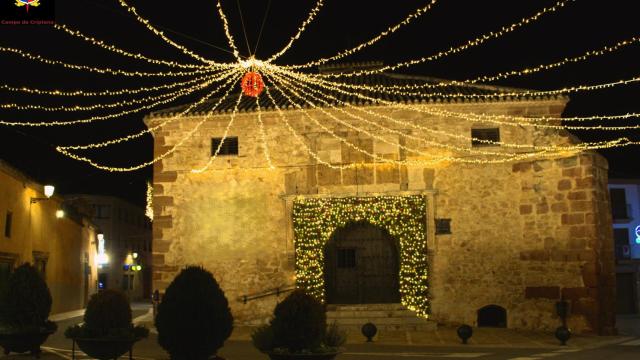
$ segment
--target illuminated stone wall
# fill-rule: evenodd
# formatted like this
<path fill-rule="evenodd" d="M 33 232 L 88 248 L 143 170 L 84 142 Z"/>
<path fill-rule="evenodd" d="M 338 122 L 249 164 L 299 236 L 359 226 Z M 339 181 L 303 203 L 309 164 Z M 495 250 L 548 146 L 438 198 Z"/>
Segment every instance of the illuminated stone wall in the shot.
<path fill-rule="evenodd" d="M 85 308 L 85 302 L 91 294 L 96 293 L 97 269 L 95 262 L 96 246 L 94 242 L 96 238 L 96 228 L 87 219 L 67 216 L 61 219 L 56 218 L 56 210 L 61 209 L 62 199 L 55 195 L 48 200 L 30 204 L 31 198 L 40 198 L 44 197 L 42 184 L 36 183 L 12 167 L 0 161 L 0 262 L 9 263 L 14 268 L 26 262 L 33 263 L 36 258 L 46 259 L 45 279 L 52 295 L 52 314 Z M 12 213 L 11 236 L 6 236 L 5 232 L 7 211 Z M 90 266 L 89 271 L 85 282 L 85 265 Z"/>
<path fill-rule="evenodd" d="M 613 248 L 609 223 L 606 161 L 596 154 L 568 155 L 564 158 L 500 164 L 442 164 L 432 167 L 410 167 L 376 163 L 325 132 L 298 111 L 286 110 L 286 117 L 321 159 L 334 164 L 365 163 L 355 169 L 337 170 L 318 164 L 287 129 L 275 111 L 263 113 L 270 153 L 277 169 L 267 170 L 255 114 L 240 112 L 229 136 L 239 136 L 239 156 L 218 158 L 210 171 L 196 175 L 189 170 L 205 165 L 210 156 L 211 137 L 221 137 L 230 114 L 217 115 L 170 157 L 157 164 L 154 169 L 154 287 L 163 291 L 184 264 L 202 264 L 213 272 L 228 296 L 236 320 L 240 323 L 259 323 L 267 320 L 278 298 L 272 296 L 244 304 L 239 298 L 294 283 L 294 255 L 291 208 L 294 196 L 365 196 L 372 194 L 423 194 L 428 197 L 427 229 L 431 309 L 431 319 L 444 323 L 476 323 L 477 310 L 491 303 L 507 309 L 508 328 L 552 329 L 560 324 L 553 305 L 562 295 L 572 303 L 572 314 L 568 324 L 575 330 L 609 332 L 613 325 Z M 563 98 L 533 101 L 512 101 L 434 105 L 453 111 L 519 115 L 560 116 L 565 104 Z M 310 110 L 314 118 L 361 148 L 389 159 L 409 159 L 415 156 L 400 148 L 355 132 L 314 110 Z M 474 123 L 389 109 L 377 109 L 398 119 L 470 137 L 470 127 L 497 127 L 491 124 Z M 576 141 L 567 134 L 502 125 L 501 141 L 525 144 L 571 144 Z M 171 123 L 154 133 L 156 154 L 162 153 L 178 141 L 201 117 L 187 117 Z M 372 126 L 353 119 L 353 124 L 395 142 L 433 154 L 446 155 L 448 150 L 429 146 L 396 134 L 384 133 Z M 434 223 L 437 218 L 451 219 L 451 235 L 435 235 Z M 440 137 L 440 142 L 470 147 L 468 140 Z M 412 127 L 387 124 L 404 133 L 420 136 Z M 146 124 L 154 124 L 163 118 L 149 117 Z M 503 151 L 500 147 L 492 146 L 482 150 Z"/>

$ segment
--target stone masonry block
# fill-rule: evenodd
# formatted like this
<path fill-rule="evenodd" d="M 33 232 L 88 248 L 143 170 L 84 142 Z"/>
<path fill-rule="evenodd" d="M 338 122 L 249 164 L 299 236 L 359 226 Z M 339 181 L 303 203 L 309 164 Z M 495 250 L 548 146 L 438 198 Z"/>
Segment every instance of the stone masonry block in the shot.
<path fill-rule="evenodd" d="M 557 286 L 538 286 L 536 287 L 525 287 L 525 299 L 560 299 L 560 288 Z"/>

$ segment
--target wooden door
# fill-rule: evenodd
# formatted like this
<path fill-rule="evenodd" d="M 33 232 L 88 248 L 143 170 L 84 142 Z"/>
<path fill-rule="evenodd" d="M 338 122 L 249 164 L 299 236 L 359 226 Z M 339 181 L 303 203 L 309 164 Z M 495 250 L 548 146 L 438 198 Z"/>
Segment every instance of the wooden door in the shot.
<path fill-rule="evenodd" d="M 336 231 L 325 248 L 325 286 L 328 303 L 343 304 L 388 303 L 396 303 L 400 302 L 398 274 L 398 253 L 396 249 L 395 240 L 385 231 L 368 223 L 354 223 Z"/>

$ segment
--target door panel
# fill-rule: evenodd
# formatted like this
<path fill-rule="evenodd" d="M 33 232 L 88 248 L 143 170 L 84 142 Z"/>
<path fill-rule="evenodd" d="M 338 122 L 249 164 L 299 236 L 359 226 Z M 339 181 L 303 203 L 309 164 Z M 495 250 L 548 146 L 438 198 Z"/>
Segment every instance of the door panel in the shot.
<path fill-rule="evenodd" d="M 398 258 L 395 241 L 387 232 L 368 223 L 354 223 L 336 231 L 325 248 L 325 286 L 328 303 L 343 304 L 386 303 L 395 303 L 400 302 L 398 274 Z"/>

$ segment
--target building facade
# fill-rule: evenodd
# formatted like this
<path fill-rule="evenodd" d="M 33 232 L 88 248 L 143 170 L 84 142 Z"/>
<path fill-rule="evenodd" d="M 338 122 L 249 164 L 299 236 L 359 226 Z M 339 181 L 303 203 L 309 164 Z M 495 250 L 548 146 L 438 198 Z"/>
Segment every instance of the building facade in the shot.
<path fill-rule="evenodd" d="M 640 207 L 640 179 L 609 179 L 609 186 L 612 211 L 614 239 L 616 260 L 617 310 L 618 314 L 637 314 L 640 310 Z"/>
<path fill-rule="evenodd" d="M 70 202 L 83 204 L 90 216 L 92 221 L 99 227 L 104 237 L 104 249 L 109 261 L 99 265 L 98 271 L 99 289 L 118 289 L 127 293 L 131 300 L 149 299 L 151 292 L 151 222 L 145 215 L 144 210 L 128 202 L 113 196 L 109 196 L 82 194 L 72 194 L 67 196 Z"/>
<path fill-rule="evenodd" d="M 49 198 L 44 195 L 43 185 L 32 180 L 13 167 L 0 161 L 0 222 L 3 232 L 0 236 L 0 288 L 5 287 L 8 277 L 14 268 L 25 262 L 34 264 L 42 273 L 50 289 L 53 301 L 52 306 L 52 314 L 84 308 L 90 295 L 96 292 L 97 273 L 96 268 L 96 226 L 73 209 L 63 204 L 63 198 L 55 195 Z M 61 213 L 57 214 L 58 210 L 64 210 L 64 217 Z"/>
<path fill-rule="evenodd" d="M 498 313 L 495 325 L 523 329 L 554 329 L 561 324 L 554 304 L 562 298 L 570 302 L 569 326 L 576 332 L 612 333 L 614 329 L 615 273 L 605 158 L 593 152 L 568 152 L 561 156 L 500 163 L 471 164 L 444 162 L 431 165 L 391 164 L 372 159 L 348 144 L 384 159 L 417 159 L 400 145 L 435 154 L 448 154 L 451 150 L 415 140 L 415 136 L 433 137 L 415 130 L 415 124 L 466 136 L 443 140 L 462 148 L 476 148 L 469 136 L 482 131 L 497 134 L 500 141 L 523 144 L 574 145 L 577 139 L 566 133 L 522 126 L 497 126 L 479 122 L 466 122 L 385 106 L 353 104 L 404 121 L 404 125 L 388 124 L 397 134 L 389 134 L 370 124 L 357 123 L 358 127 L 378 136 L 374 138 L 337 122 L 320 109 L 286 109 L 283 116 L 272 107 L 264 106 L 261 116 L 273 170 L 266 164 L 256 112 L 249 104 L 243 107 L 229 131 L 228 146 L 205 173 L 191 172 L 206 165 L 222 137 L 231 116 L 228 106 L 203 123 L 198 133 L 185 137 L 204 118 L 204 108 L 154 130 L 154 154 L 162 154 L 179 142 L 184 141 L 173 153 L 154 165 L 153 287 L 163 292 L 182 266 L 196 263 L 212 271 L 226 293 L 237 323 L 254 324 L 268 321 L 278 297 L 258 295 L 295 285 L 306 289 L 331 304 L 401 303 L 416 314 L 439 323 L 482 325 L 488 313 Z M 480 102 L 424 103 L 412 106 L 464 112 L 532 116 L 560 117 L 567 101 L 566 97 L 537 99 L 494 99 Z M 149 128 L 169 119 L 182 109 L 178 108 L 148 116 L 145 120 Z M 502 151 L 501 146 L 484 146 L 487 150 Z"/>

